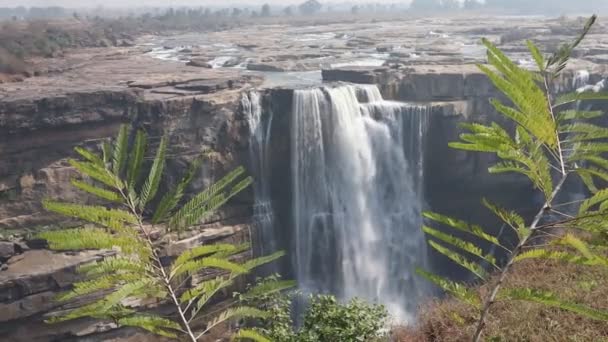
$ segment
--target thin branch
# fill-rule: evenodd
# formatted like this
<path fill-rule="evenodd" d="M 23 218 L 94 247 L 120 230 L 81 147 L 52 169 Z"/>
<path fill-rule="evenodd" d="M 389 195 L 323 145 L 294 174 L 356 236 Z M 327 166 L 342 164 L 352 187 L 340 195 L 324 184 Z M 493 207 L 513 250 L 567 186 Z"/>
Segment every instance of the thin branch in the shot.
<path fill-rule="evenodd" d="M 495 302 L 497 296 L 511 268 L 515 262 L 515 258 L 518 256 L 530 239 L 533 234 L 530 234 L 527 238 L 522 239 L 510 255 L 508 261 L 502 270 L 498 279 L 489 295 L 485 299 L 482 311 L 479 318 L 475 333 L 472 340 L 475 342 L 479 342 L 481 340 L 481 336 L 485 327 L 485 323 L 491 307 Z M 562 176 L 551 195 L 540 209 L 534 219 L 530 227 L 531 232 L 536 231 L 541 220 L 546 214 L 548 212 L 552 202 L 560 191 L 568 176 L 566 172 Z"/>

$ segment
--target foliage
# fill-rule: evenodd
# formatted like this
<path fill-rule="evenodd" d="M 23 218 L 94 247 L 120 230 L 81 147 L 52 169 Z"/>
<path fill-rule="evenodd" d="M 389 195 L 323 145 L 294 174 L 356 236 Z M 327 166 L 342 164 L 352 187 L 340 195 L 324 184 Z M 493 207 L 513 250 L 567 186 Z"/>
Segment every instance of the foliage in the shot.
<path fill-rule="evenodd" d="M 303 315 L 303 321 L 300 329 L 294 329 L 293 314 L 291 310 L 293 298 L 299 294 L 295 293 L 287 294 L 276 292 L 269 296 L 261 297 L 257 300 L 269 314 L 270 318 L 263 321 L 262 327 L 257 330 L 274 342 L 326 342 L 341 341 L 345 342 L 368 341 L 381 341 L 385 336 L 382 331 L 385 325 L 388 314 L 385 308 L 381 305 L 370 305 L 356 298 L 344 304 L 339 303 L 335 297 L 327 295 L 312 295 L 308 297 L 309 305 Z M 260 282 L 257 287 L 265 287 L 269 284 L 282 283 L 275 275 Z"/>
<path fill-rule="evenodd" d="M 42 232 L 39 237 L 47 240 L 51 248 L 64 251 L 93 250 L 99 249 L 113 251 L 114 255 L 79 268 L 85 279 L 75 283 L 72 290 L 60 295 L 57 299 L 63 301 L 75 299 L 94 294 L 101 298 L 85 304 L 49 321 L 56 322 L 86 317 L 109 320 L 119 325 L 138 327 L 165 337 L 199 340 L 214 327 L 228 320 L 245 317 L 266 318 L 269 313 L 236 301 L 231 306 L 209 318 L 203 327 L 193 325 L 213 297 L 231 286 L 237 278 L 249 273 L 257 267 L 282 257 L 282 252 L 243 262 L 235 262 L 235 256 L 248 250 L 248 245 L 219 244 L 198 246 L 184 252 L 169 265 L 161 258 L 154 235 L 170 229 L 184 230 L 195 225 L 250 184 L 252 178 L 244 177 L 244 168 L 238 168 L 206 190 L 187 201 L 183 200 L 188 185 L 193 178 L 199 163 L 195 162 L 175 188 L 163 193 L 159 191 L 165 163 L 167 138 L 161 139 L 152 162 L 148 165 L 143 159 L 148 145 L 145 133 L 138 131 L 131 135 L 128 127 L 123 125 L 113 144 L 104 144 L 102 153 L 76 148 L 83 160 L 69 162 L 88 179 L 72 183 L 78 188 L 109 203 L 105 205 L 83 205 L 46 200 L 42 203 L 47 210 L 84 221 L 90 224 L 79 228 Z M 158 316 L 133 303 L 144 302 L 172 304 L 175 314 L 167 316 Z M 245 297 L 253 298 L 293 286 L 290 281 L 252 289 Z M 266 342 L 264 337 L 254 332 L 242 331 L 238 336 Z M 204 275 L 206 280 L 196 283 L 192 280 L 199 275 Z"/>
<path fill-rule="evenodd" d="M 459 142 L 450 143 L 450 147 L 467 151 L 493 153 L 501 160 L 489 169 L 489 173 L 518 173 L 526 176 L 534 187 L 543 195 L 545 202 L 531 222 L 527 223 L 522 216 L 484 200 L 484 205 L 513 230 L 516 243 L 514 248 L 507 248 L 481 227 L 435 213 L 425 213 L 426 219 L 458 233 L 458 237 L 425 225 L 422 229 L 430 236 L 429 243 L 434 249 L 487 283 L 489 290 L 482 298 L 462 285 L 420 270 L 419 273 L 452 295 L 472 306 L 478 313 L 477 327 L 473 335 L 474 342 L 480 340 L 492 307 L 499 300 L 522 300 L 546 305 L 598 320 L 608 320 L 608 312 L 563 300 L 556 294 L 549 291 L 531 288 L 510 288 L 504 286 L 513 266 L 525 260 L 552 260 L 596 267 L 608 267 L 607 259 L 599 252 L 607 247 L 605 236 L 608 232 L 608 226 L 604 223 L 608 216 L 608 196 L 606 190 L 599 190 L 598 185 L 608 179 L 608 160 L 602 155 L 607 151 L 604 139 L 608 137 L 608 129 L 588 121 L 602 115 L 596 111 L 579 111 L 577 106 L 568 106 L 578 101 L 608 99 L 608 93 L 575 93 L 563 95 L 555 99 L 551 87 L 553 80 L 561 76 L 566 67 L 572 51 L 580 44 L 595 22 L 596 17 L 592 16 L 579 36 L 571 43 L 562 45 L 552 56 L 544 56 L 532 41 L 527 45 L 538 69 L 533 71 L 521 68 L 489 41 L 484 39 L 483 44 L 487 47 L 489 66 L 478 66 L 499 90 L 507 96 L 511 105 L 495 99 L 491 101 L 496 111 L 511 121 L 515 127 L 513 134 L 495 122 L 488 126 L 474 123 L 463 125 L 468 132 L 461 134 Z M 558 197 L 566 180 L 578 176 L 592 195 L 583 201 L 579 201 L 580 209 L 571 215 L 558 210 L 565 203 L 558 203 Z M 556 228 L 576 232 L 585 231 L 591 238 L 584 240 L 571 233 L 560 235 L 552 241 L 562 249 L 548 249 L 532 243 L 553 235 Z M 504 250 L 507 254 L 507 261 L 500 266 L 484 245 L 476 245 L 477 240 Z M 498 273 L 494 278 L 485 270 L 489 267 L 496 269 Z M 464 240 L 463 234 L 473 238 L 475 242 Z"/>

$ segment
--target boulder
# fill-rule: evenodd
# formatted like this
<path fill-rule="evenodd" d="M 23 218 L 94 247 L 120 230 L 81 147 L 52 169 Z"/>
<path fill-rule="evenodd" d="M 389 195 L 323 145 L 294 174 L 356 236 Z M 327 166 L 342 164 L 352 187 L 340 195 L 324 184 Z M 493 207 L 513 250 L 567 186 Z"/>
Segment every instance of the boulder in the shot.
<path fill-rule="evenodd" d="M 248 70 L 256 71 L 271 72 L 282 72 L 286 71 L 284 68 L 273 64 L 261 63 L 250 63 L 246 66 Z"/>
<path fill-rule="evenodd" d="M 209 62 L 208 60 L 204 59 L 191 59 L 190 61 L 185 64 L 189 66 L 208 68 L 213 68 L 213 67 Z"/>

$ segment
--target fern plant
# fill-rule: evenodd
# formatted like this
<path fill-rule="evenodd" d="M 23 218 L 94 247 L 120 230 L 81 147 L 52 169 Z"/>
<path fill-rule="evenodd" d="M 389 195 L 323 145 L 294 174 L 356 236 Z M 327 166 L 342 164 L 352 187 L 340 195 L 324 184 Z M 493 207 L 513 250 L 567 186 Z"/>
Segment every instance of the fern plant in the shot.
<path fill-rule="evenodd" d="M 602 116 L 602 111 L 580 111 L 571 105 L 579 101 L 608 99 L 608 93 L 576 92 L 554 98 L 552 85 L 565 69 L 571 54 L 589 32 L 596 20 L 596 16 L 592 16 L 574 42 L 562 45 L 553 55 L 545 56 L 533 42 L 528 41 L 527 45 L 538 69 L 533 71 L 519 67 L 487 39 L 482 41 L 488 50 L 488 65 L 478 65 L 497 88 L 506 95 L 512 104 L 506 104 L 494 99 L 490 101 L 495 109 L 515 125 L 514 134 L 496 123 L 485 125 L 473 123 L 463 125 L 467 132 L 460 136 L 461 141 L 450 143 L 451 148 L 475 152 L 494 153 L 501 161 L 488 169 L 490 173 L 518 173 L 527 177 L 544 198 L 544 203 L 529 223 L 521 215 L 484 200 L 483 204 L 513 230 L 516 241 L 515 248 L 508 248 L 483 228 L 454 218 L 431 212 L 424 213 L 425 218 L 454 231 L 500 249 L 507 253 L 506 262 L 500 264 L 493 255 L 477 244 L 429 226 L 422 227 L 432 248 L 467 270 L 480 280 L 488 283 L 488 293 L 483 298 L 462 283 L 454 282 L 419 269 L 418 273 L 458 299 L 472 306 L 479 314 L 473 341 L 480 341 L 490 311 L 497 300 L 525 300 L 563 309 L 598 320 L 608 320 L 608 312 L 561 300 L 557 294 L 530 288 L 505 288 L 505 282 L 514 264 L 523 260 L 538 259 L 550 259 L 596 267 L 608 267 L 608 260 L 603 253 L 608 245 L 608 189 L 600 189 L 598 185 L 608 181 L 608 160 L 603 157 L 608 150 L 608 128 L 596 125 L 591 120 Z M 591 195 L 587 198 L 577 202 L 579 209 L 577 215 L 569 215 L 559 210 L 561 206 L 569 203 L 558 203 L 558 197 L 566 181 L 572 177 L 580 177 Z M 533 242 L 553 235 L 557 228 L 566 233 L 553 238 L 551 243 L 562 248 L 541 247 Z M 583 232 L 590 240 L 582 239 L 577 232 Z"/>
<path fill-rule="evenodd" d="M 59 296 L 58 300 L 64 301 L 89 296 L 100 298 L 49 321 L 56 322 L 86 317 L 108 320 L 122 326 L 138 327 L 162 336 L 198 341 L 213 328 L 231 319 L 250 317 L 265 318 L 267 313 L 256 308 L 242 305 L 234 299 L 228 308 L 201 324 L 201 313 L 215 295 L 233 285 L 237 278 L 247 274 L 257 267 L 282 257 L 282 252 L 242 262 L 234 261 L 237 255 L 250 249 L 248 245 L 215 244 L 198 246 L 184 252 L 169 264 L 162 259 L 153 236 L 171 230 L 181 231 L 195 225 L 251 184 L 252 178 L 244 176 L 244 169 L 240 166 L 204 191 L 185 201 L 185 192 L 200 163 L 195 162 L 174 189 L 162 193 L 158 192 L 164 170 L 167 147 L 166 136 L 161 139 L 151 164 L 145 162 L 148 140 L 143 130 L 131 134 L 128 126 L 123 125 L 113 143 L 105 143 L 100 154 L 81 148 L 75 150 L 84 159 L 68 161 L 88 180 L 73 180 L 72 185 L 104 201 L 107 205 L 87 205 L 46 200 L 42 203 L 47 210 L 89 223 L 81 228 L 44 232 L 39 235 L 48 242 L 51 249 L 63 251 L 86 250 L 112 250 L 112 255 L 94 263 L 81 266 L 78 270 L 85 279 L 75 283 L 72 290 Z M 129 303 L 144 302 L 172 305 L 174 314 L 163 316 Z M 252 296 L 285 287 L 286 283 L 265 283 L 264 288 L 251 288 Z M 241 330 L 238 337 L 262 341 L 268 340 L 255 331 Z M 218 275 L 193 285 L 193 277 L 197 275 L 207 276 L 214 269 Z"/>

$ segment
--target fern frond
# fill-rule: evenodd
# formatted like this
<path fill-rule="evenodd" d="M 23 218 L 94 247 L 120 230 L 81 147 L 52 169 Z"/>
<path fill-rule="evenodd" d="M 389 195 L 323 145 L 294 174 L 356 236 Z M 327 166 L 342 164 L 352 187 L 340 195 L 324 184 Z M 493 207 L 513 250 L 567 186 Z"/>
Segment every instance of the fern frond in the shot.
<path fill-rule="evenodd" d="M 155 158 L 151 167 L 149 173 L 148 177 L 142 188 L 139 198 L 140 209 L 144 209 L 146 204 L 150 201 L 155 197 L 159 187 L 165 163 L 165 156 L 166 152 L 167 140 L 165 136 L 163 136 L 158 147 Z"/>
<path fill-rule="evenodd" d="M 484 281 L 487 277 L 487 273 L 483 267 L 477 263 L 470 261 L 466 258 L 460 254 L 445 247 L 431 240 L 428 241 L 430 246 L 438 252 L 444 255 L 457 264 L 462 267 L 468 270 L 473 274 Z"/>
<path fill-rule="evenodd" d="M 522 126 L 549 147 L 553 149 L 557 146 L 557 137 L 555 124 L 549 111 L 548 102 L 543 90 L 539 87 L 535 80 L 534 74 L 521 68 L 514 63 L 501 51 L 489 41 L 486 39 L 481 40 L 488 50 L 488 62 L 500 72 L 502 76 L 483 65 L 478 65 L 478 68 L 485 73 L 495 86 L 505 94 L 515 104 L 519 111 L 509 108 L 494 99 L 493 104 L 498 111 L 501 112 Z"/>
<path fill-rule="evenodd" d="M 539 71 L 543 72 L 545 70 L 546 66 L 546 62 L 544 57 L 537 46 L 530 40 L 528 40 L 527 43 L 528 48 L 533 58 L 536 63 L 539 70 Z"/>
<path fill-rule="evenodd" d="M 608 200 L 608 189 L 603 189 L 594 194 L 594 195 L 583 202 L 581 204 L 579 208 L 579 215 L 581 216 L 587 214 L 591 208 Z"/>
<path fill-rule="evenodd" d="M 599 93 L 591 92 L 573 92 L 558 96 L 553 105 L 554 108 L 557 108 L 561 106 L 574 103 L 579 101 L 600 100 L 608 100 L 608 92 L 597 92 Z"/>
<path fill-rule="evenodd" d="M 589 111 L 569 110 L 564 110 L 558 114 L 557 121 L 577 120 L 581 120 L 592 119 L 597 118 L 603 115 L 603 111 Z"/>
<path fill-rule="evenodd" d="M 191 164 L 191 165 L 183 178 L 177 186 L 172 190 L 165 194 L 161 200 L 153 215 L 152 222 L 156 224 L 161 222 L 165 220 L 176 207 L 179 203 L 184 195 L 185 191 L 187 187 L 190 183 L 199 167 L 200 167 L 200 160 L 198 160 Z"/>
<path fill-rule="evenodd" d="M 569 44 L 565 44 L 561 45 L 558 49 L 547 61 L 547 68 L 552 68 L 551 77 L 554 79 L 558 77 L 561 72 L 565 69 L 573 50 L 579 45 L 588 33 L 595 22 L 598 16 L 594 15 L 589 18 L 584 27 L 580 35 L 576 39 L 573 43 Z"/>
<path fill-rule="evenodd" d="M 147 138 L 145 132 L 138 130 L 135 137 L 135 141 L 131 152 L 129 158 L 129 162 L 127 172 L 127 181 L 130 186 L 135 187 L 137 182 L 140 175 L 141 169 L 144 159 L 147 143 Z"/>
<path fill-rule="evenodd" d="M 479 296 L 475 292 L 470 289 L 464 284 L 459 283 L 451 281 L 426 271 L 420 268 L 416 268 L 416 273 L 439 287 L 456 298 L 476 308 L 479 308 L 481 302 Z"/>
<path fill-rule="evenodd" d="M 497 238 L 485 233 L 483 228 L 477 225 L 471 225 L 464 221 L 455 219 L 444 215 L 427 211 L 423 213 L 424 217 L 433 221 L 444 224 L 448 226 L 458 230 L 472 235 L 484 240 L 492 243 L 496 245 L 504 248 L 500 243 Z"/>
<path fill-rule="evenodd" d="M 119 228 L 123 224 L 136 224 L 138 219 L 129 212 L 118 209 L 109 209 L 103 206 L 97 206 L 83 205 L 68 203 L 57 202 L 48 200 L 43 200 L 43 206 L 46 210 L 66 216 L 83 220 L 89 222 L 98 224 L 108 228 L 115 229 Z"/>
<path fill-rule="evenodd" d="M 557 240 L 556 239 L 556 243 L 563 245 L 569 246 L 575 249 L 587 259 L 594 259 L 595 257 L 588 247 L 586 243 L 580 239 L 571 234 L 566 234 L 566 235 Z"/>
<path fill-rule="evenodd" d="M 121 274 L 117 274 L 102 276 L 91 280 L 74 283 L 73 289 L 67 292 L 61 294 L 56 297 L 56 300 L 61 301 L 67 301 L 89 294 L 95 293 L 100 291 L 114 288 L 125 282 L 132 282 L 141 279 L 141 275 L 130 273 L 123 273 Z"/>
<path fill-rule="evenodd" d="M 122 200 L 121 195 L 113 191 L 101 188 L 95 186 L 79 180 L 73 179 L 71 182 L 72 185 L 79 189 L 88 193 L 96 196 L 102 199 L 108 200 L 108 201 L 120 203 Z"/>
<path fill-rule="evenodd" d="M 85 159 L 89 162 L 97 166 L 104 168 L 105 166 L 104 160 L 99 156 L 92 152 L 84 148 L 80 147 L 75 147 L 74 149 L 81 157 Z"/>
<path fill-rule="evenodd" d="M 266 318 L 270 315 L 266 312 L 252 307 L 242 306 L 240 307 L 228 308 L 213 319 L 208 325 L 205 331 L 200 335 L 202 335 L 216 326 L 222 323 L 231 319 L 238 318 Z"/>
<path fill-rule="evenodd" d="M 113 174 L 119 177 L 122 173 L 126 165 L 127 158 L 128 154 L 128 131 L 129 129 L 127 125 L 124 124 L 120 126 L 119 132 L 116 139 L 114 143 L 113 154 L 112 160 Z"/>
<path fill-rule="evenodd" d="M 252 288 L 242 295 L 242 299 L 247 300 L 261 297 L 270 294 L 282 292 L 288 289 L 293 288 L 297 286 L 297 282 L 288 280 L 273 280 L 263 282 Z"/>
<path fill-rule="evenodd" d="M 256 331 L 247 329 L 241 329 L 233 336 L 233 340 L 240 340 L 247 339 L 256 342 L 272 342 L 272 341 Z"/>
<path fill-rule="evenodd" d="M 237 274 L 243 274 L 248 272 L 248 269 L 243 266 L 227 260 L 211 257 L 199 259 L 185 262 L 179 267 L 172 270 L 171 274 L 171 278 L 178 276 L 185 273 L 192 274 L 200 271 L 205 268 L 216 268 L 222 270 L 228 271 Z"/>
<path fill-rule="evenodd" d="M 505 223 L 514 229 L 517 233 L 520 239 L 524 239 L 528 237 L 531 233 L 530 229 L 526 226 L 524 218 L 518 214 L 513 211 L 509 211 L 497 205 L 490 203 L 485 197 L 482 201 L 483 205 L 490 210 Z"/>
<path fill-rule="evenodd" d="M 98 165 L 91 162 L 82 162 L 70 159 L 68 161 L 70 165 L 76 169 L 82 174 L 102 183 L 107 186 L 111 188 L 123 188 L 122 183 L 120 179 L 111 173 L 103 167 Z"/>
<path fill-rule="evenodd" d="M 237 246 L 229 244 L 214 244 L 210 245 L 206 245 L 195 247 L 186 251 L 177 257 L 172 266 L 174 270 L 179 268 L 185 263 L 193 260 L 198 258 L 221 252 L 229 252 L 237 250 Z"/>
<path fill-rule="evenodd" d="M 532 302 L 559 309 L 572 312 L 595 320 L 608 321 L 608 311 L 596 309 L 575 303 L 564 301 L 551 292 L 527 288 L 522 288 L 518 289 L 508 289 L 504 291 L 503 296 L 504 297 L 515 300 L 520 300 Z"/>
<path fill-rule="evenodd" d="M 572 254 L 567 252 L 559 251 L 552 251 L 544 249 L 533 249 L 528 251 L 520 253 L 515 259 L 518 263 L 519 261 L 531 259 L 555 260 L 581 265 L 598 265 L 598 262 L 590 259 Z"/>
<path fill-rule="evenodd" d="M 427 226 L 423 226 L 422 230 L 427 234 L 444 243 L 451 245 L 460 249 L 485 261 L 496 268 L 499 268 L 496 264 L 496 259 L 490 254 L 484 256 L 483 250 L 474 244 L 470 242 L 465 241 L 452 235 L 446 234 L 437 230 Z"/>
<path fill-rule="evenodd" d="M 279 251 L 269 255 L 251 259 L 242 264 L 242 267 L 249 271 L 250 271 L 258 267 L 272 262 L 276 260 L 277 260 L 285 255 L 285 251 Z"/>
<path fill-rule="evenodd" d="M 102 260 L 82 265 L 78 267 L 78 272 L 85 275 L 90 278 L 115 273 L 134 273 L 142 275 L 146 271 L 146 267 L 143 262 L 122 256 L 110 256 L 112 257 L 107 257 Z"/>
<path fill-rule="evenodd" d="M 38 237 L 45 240 L 49 243 L 49 247 L 54 250 L 91 250 L 110 249 L 117 247 L 126 248 L 125 252 L 130 252 L 138 244 L 133 239 L 109 234 L 105 230 L 96 228 L 78 228 L 74 229 L 70 229 L 41 232 Z"/>
<path fill-rule="evenodd" d="M 122 326 L 128 326 L 140 328 L 148 331 L 154 334 L 170 338 L 177 338 L 177 335 L 175 331 L 182 331 L 180 325 L 173 321 L 158 316 L 146 315 L 134 315 L 119 319 L 118 324 Z"/>
<path fill-rule="evenodd" d="M 568 137 L 566 142 L 579 142 L 592 140 L 599 139 L 603 139 L 608 138 L 608 128 L 603 127 L 587 123 L 579 122 L 574 122 L 576 123 L 560 126 L 560 132 L 565 133 L 572 135 Z"/>
<path fill-rule="evenodd" d="M 200 297 L 206 298 L 198 301 L 201 302 L 201 306 L 205 304 L 208 300 L 220 290 L 229 286 L 233 285 L 234 276 L 220 276 L 210 280 L 204 281 L 198 284 L 193 288 L 186 291 L 180 296 L 180 302 L 185 303 Z"/>
<path fill-rule="evenodd" d="M 200 218 L 218 206 L 226 202 L 230 197 L 234 196 L 234 190 L 232 196 L 224 194 L 223 193 L 227 187 L 245 173 L 245 169 L 243 167 L 239 167 L 234 170 L 212 185 L 204 191 L 195 196 L 190 200 L 175 213 L 171 219 L 170 225 L 175 228 L 183 228 L 192 225 L 191 222 L 197 223 Z"/>

